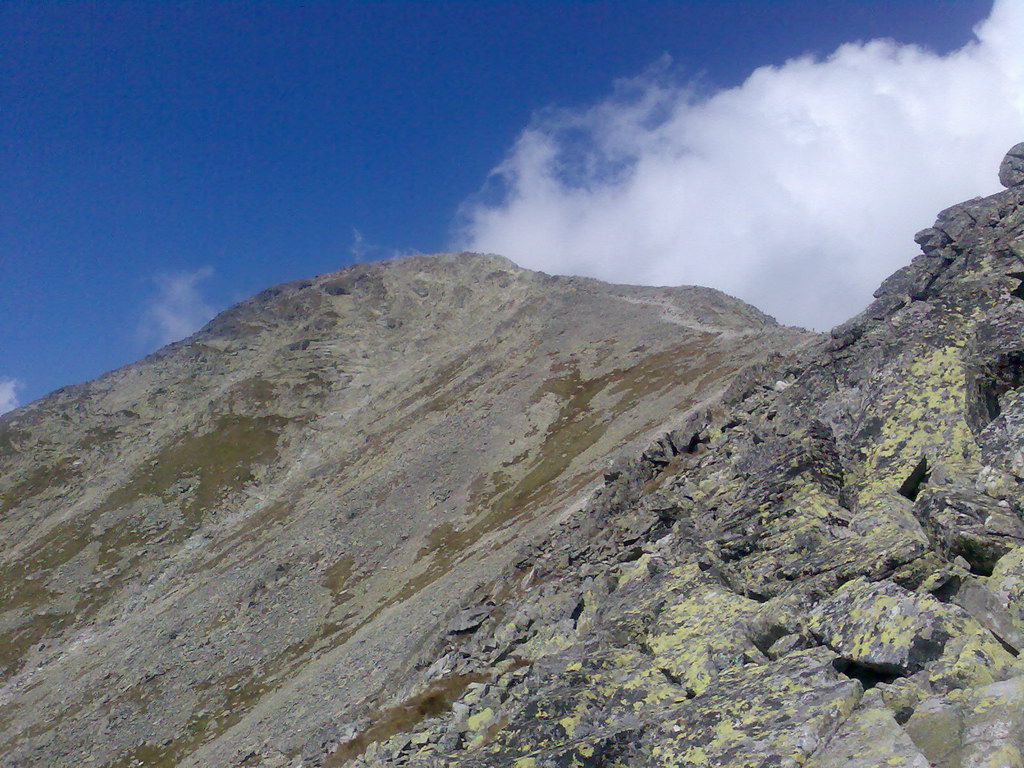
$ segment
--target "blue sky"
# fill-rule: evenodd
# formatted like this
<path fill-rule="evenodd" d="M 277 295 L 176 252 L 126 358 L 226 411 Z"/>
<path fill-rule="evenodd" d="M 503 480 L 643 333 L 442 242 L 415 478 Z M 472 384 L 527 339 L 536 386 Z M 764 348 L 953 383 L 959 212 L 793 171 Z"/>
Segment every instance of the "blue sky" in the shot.
<path fill-rule="evenodd" d="M 629 281 L 629 240 L 599 263 L 567 258 L 603 232 L 531 220 L 530 200 L 578 220 L 579 186 L 601 195 L 583 201 L 607 221 L 652 209 L 635 201 L 661 188 L 623 190 L 620 178 L 568 178 L 565 161 L 624 158 L 626 166 L 658 169 L 663 180 L 691 172 L 644 152 L 653 122 L 664 132 L 670 113 L 683 134 L 708 121 L 695 111 L 720 94 L 749 94 L 761 82 L 767 90 L 812 88 L 835 51 L 846 42 L 886 38 L 928 49 L 920 71 L 951 60 L 993 10 L 990 1 L 822 2 L 481 2 L 206 3 L 5 2 L 0 8 L 0 406 L 28 402 L 59 386 L 81 382 L 136 359 L 176 335 L 188 333 L 212 313 L 277 282 L 334 270 L 358 260 L 466 246 L 500 250 L 530 267 Z M 842 70 L 855 80 L 873 67 L 908 67 L 900 49 L 856 49 L 867 63 Z M 638 282 L 716 282 L 716 273 L 653 266 Z M 977 140 L 970 125 L 950 139 L 990 160 L 1005 135 Z M 650 248 L 649 265 L 684 262 L 671 254 L 685 234 L 667 232 Z M 507 233 L 524 230 L 552 234 L 545 242 L 518 241 Z M 750 87 L 752 71 L 775 66 Z M 784 64 L 807 53 L 806 68 Z M 730 154 L 727 137 L 711 153 Z M 619 206 L 607 217 L 597 203 Z M 718 287 L 735 288 L 725 275 Z"/>

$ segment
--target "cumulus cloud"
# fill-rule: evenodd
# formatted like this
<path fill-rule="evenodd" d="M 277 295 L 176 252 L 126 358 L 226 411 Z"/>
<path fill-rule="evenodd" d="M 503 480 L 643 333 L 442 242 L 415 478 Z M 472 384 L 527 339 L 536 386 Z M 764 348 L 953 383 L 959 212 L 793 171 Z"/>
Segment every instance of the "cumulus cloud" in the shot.
<path fill-rule="evenodd" d="M 213 274 L 209 266 L 194 271 L 159 275 L 153 278 L 158 292 L 140 322 L 139 334 L 144 343 L 161 346 L 184 338 L 200 328 L 215 314 L 215 310 L 203 297 L 200 284 Z"/>
<path fill-rule="evenodd" d="M 807 56 L 755 70 L 741 86 L 708 94 L 675 76 L 664 61 L 636 79 L 618 82 L 610 98 L 583 110 L 549 110 L 536 116 L 492 175 L 487 189 L 461 207 L 457 248 L 505 254 L 525 267 L 627 283 L 711 285 L 752 302 L 785 322 L 826 329 L 865 307 L 879 281 L 915 256 L 914 231 L 930 226 L 941 207 L 997 190 L 996 171 L 1003 153 L 1024 136 L 1024 1 L 999 0 L 966 47 L 946 55 L 887 40 L 850 42 L 823 59 Z"/>
<path fill-rule="evenodd" d="M 21 386 L 20 382 L 14 379 L 0 377 L 0 415 L 18 407 L 17 391 Z"/>

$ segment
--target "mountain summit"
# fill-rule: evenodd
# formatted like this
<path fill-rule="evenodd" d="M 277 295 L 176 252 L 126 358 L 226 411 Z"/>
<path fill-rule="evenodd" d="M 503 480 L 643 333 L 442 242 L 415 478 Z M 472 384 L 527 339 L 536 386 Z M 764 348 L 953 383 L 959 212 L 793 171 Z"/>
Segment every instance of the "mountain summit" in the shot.
<path fill-rule="evenodd" d="M 783 327 L 748 305 L 711 289 L 627 287 L 528 272 L 499 257 L 459 253 L 366 265 L 272 289 L 223 313 L 197 334 L 135 364 L 0 417 L 0 664 L 0 766 L 513 766 L 517 768 L 701 766 L 1011 766 L 1024 764 L 1024 494 L 1024 145 L 1016 146 L 999 171 L 1007 191 L 950 208 L 916 238 L 923 252 L 882 284 L 866 311 L 826 336 Z"/>

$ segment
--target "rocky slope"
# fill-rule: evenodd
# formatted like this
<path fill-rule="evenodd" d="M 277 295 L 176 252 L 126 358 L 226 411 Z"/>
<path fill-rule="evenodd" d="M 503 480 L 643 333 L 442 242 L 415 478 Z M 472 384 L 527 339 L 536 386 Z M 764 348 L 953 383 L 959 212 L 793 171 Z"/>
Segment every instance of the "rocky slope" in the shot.
<path fill-rule="evenodd" d="M 495 631 L 504 610 L 523 604 L 522 552 L 561 536 L 601 480 L 609 456 L 629 455 L 719 397 L 738 370 L 787 354 L 813 337 L 781 327 L 749 306 L 710 289 L 625 287 L 527 272 L 498 257 L 461 254 L 366 265 L 272 289 L 224 313 L 192 338 L 86 385 L 69 388 L 0 418 L 0 766 L 205 766 L 335 764 L 394 733 L 442 727 L 430 719 L 513 664 L 529 670 L 523 654 L 492 664 L 484 656 L 453 665 L 438 641 L 479 639 Z"/>
<path fill-rule="evenodd" d="M 932 766 L 947 768 L 1024 766 L 1024 384 L 1024 144 L 999 169 L 1005 192 L 952 207 L 916 238 L 924 252 L 882 284 L 868 310 L 824 337 L 776 327 L 753 309 L 710 290 L 626 288 L 536 275 L 491 257 L 438 257 L 360 268 L 277 289 L 228 312 L 191 340 L 77 390 L 60 393 L 1 419 L 3 519 L 3 765 L 373 766 L 562 768 Z"/>
<path fill-rule="evenodd" d="M 1011 151 L 999 173 L 1007 191 L 950 208 L 916 238 L 924 253 L 883 283 L 867 311 L 791 356 L 777 357 L 742 373 L 724 394 L 633 458 L 614 465 L 584 508 L 565 517 L 547 538 L 527 547 L 505 573 L 507 595 L 481 597 L 433 648 L 434 663 L 419 679 L 421 698 L 448 681 L 473 679 L 456 702 L 392 734 L 370 718 L 348 731 L 328 731 L 307 755 L 309 765 L 498 767 L 534 768 L 730 766 L 1009 768 L 1024 762 L 1024 528 L 1024 143 Z M 425 699 L 394 698 L 393 719 Z"/>

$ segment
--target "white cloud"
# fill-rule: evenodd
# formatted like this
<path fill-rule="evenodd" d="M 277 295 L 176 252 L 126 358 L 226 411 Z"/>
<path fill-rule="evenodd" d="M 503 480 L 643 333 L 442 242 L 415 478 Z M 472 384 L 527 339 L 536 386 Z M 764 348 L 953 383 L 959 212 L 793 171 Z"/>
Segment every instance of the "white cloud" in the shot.
<path fill-rule="evenodd" d="M 364 262 L 368 260 L 368 255 L 373 247 L 369 244 L 360 230 L 354 227 L 352 229 L 352 242 L 349 248 L 350 255 L 355 262 L 360 263 Z"/>
<path fill-rule="evenodd" d="M 17 391 L 21 386 L 20 382 L 14 379 L 0 377 L 0 415 L 18 407 Z"/>
<path fill-rule="evenodd" d="M 469 201 L 462 207 L 458 248 L 505 254 L 525 267 L 627 283 L 711 285 L 743 298 L 786 321 L 825 329 L 862 309 L 881 280 L 915 256 L 914 232 L 930 225 L 941 207 L 1000 189 L 995 177 L 1002 154 L 1024 136 L 1024 0 L 999 0 L 966 47 L 944 56 L 887 40 L 845 44 L 823 61 L 809 56 L 754 71 L 741 86 L 704 97 L 672 75 L 664 63 L 641 77 L 618 83 L 611 98 L 582 111 L 552 110 L 538 115 L 491 177 L 502 189 L 499 202 Z"/>
<path fill-rule="evenodd" d="M 416 255 L 421 255 L 421 252 L 415 249 L 404 249 L 382 245 L 369 241 L 358 228 L 353 227 L 351 243 L 349 247 L 349 254 L 353 263 L 361 263 L 399 258 Z"/>
<path fill-rule="evenodd" d="M 209 266 L 194 271 L 160 275 L 154 278 L 157 288 L 157 294 L 140 322 L 140 336 L 145 343 L 160 346 L 182 339 L 199 329 L 215 314 L 215 310 L 204 298 L 198 285 L 213 274 Z"/>

